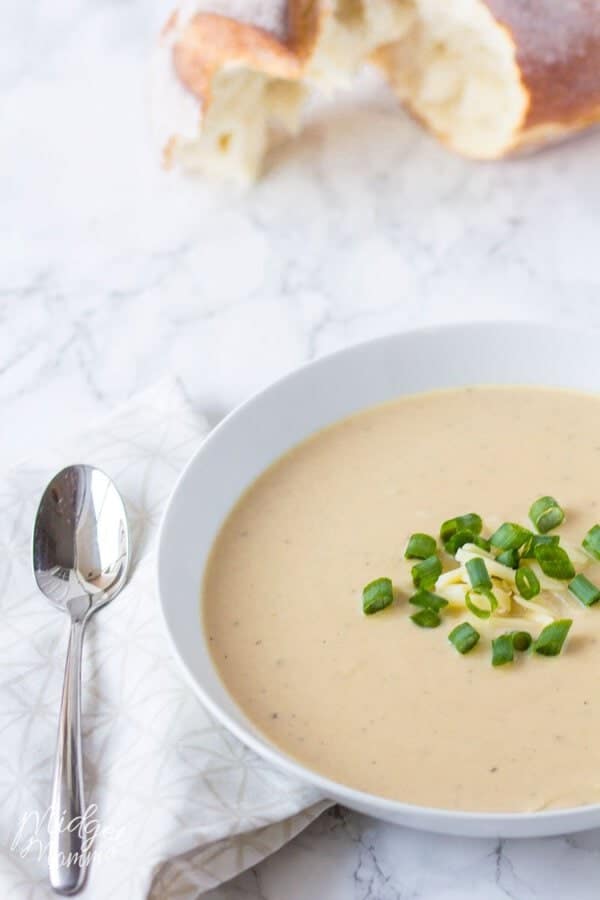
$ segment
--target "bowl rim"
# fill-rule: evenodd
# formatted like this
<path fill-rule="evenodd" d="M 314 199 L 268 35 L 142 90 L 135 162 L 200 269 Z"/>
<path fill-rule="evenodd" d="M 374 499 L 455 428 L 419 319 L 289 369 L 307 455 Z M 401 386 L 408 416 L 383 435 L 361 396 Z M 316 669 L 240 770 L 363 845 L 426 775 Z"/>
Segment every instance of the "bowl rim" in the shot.
<path fill-rule="evenodd" d="M 503 832 L 503 826 L 525 826 L 534 822 L 542 826 L 534 836 L 566 833 L 597 827 L 600 822 L 600 803 L 533 811 L 502 812 L 453 809 L 405 802 L 360 790 L 322 775 L 270 743 L 267 738 L 257 737 L 237 722 L 213 699 L 190 670 L 180 651 L 166 612 L 167 602 L 161 574 L 167 531 L 170 525 L 170 511 L 192 468 L 197 465 L 205 447 L 215 442 L 231 420 L 266 395 L 279 391 L 290 381 L 302 376 L 305 371 L 328 366 L 333 359 L 354 355 L 363 348 L 447 333 L 502 329 L 515 330 L 535 328 L 556 335 L 589 336 L 590 331 L 600 334 L 600 329 L 595 327 L 585 329 L 569 322 L 554 322 L 542 319 L 529 318 L 525 319 L 485 319 L 436 324 L 395 331 L 363 341 L 359 341 L 305 362 L 256 391 L 226 414 L 200 441 L 199 445 L 178 476 L 166 502 L 158 529 L 155 573 L 162 621 L 172 653 L 190 686 L 214 718 L 247 747 L 278 769 L 292 776 L 307 787 L 316 787 L 324 797 L 356 809 L 368 809 L 370 814 L 390 821 L 399 816 L 411 821 L 409 827 L 449 834 L 461 833 L 448 826 L 460 823 L 465 827 L 464 834 L 475 834 L 480 827 L 484 836 L 494 833 L 518 838 L 529 836 L 522 832 Z M 225 690 L 237 707 L 237 700 L 223 684 Z M 586 393 L 586 388 L 574 388 L 578 393 Z M 586 820 L 577 824 L 571 822 L 575 818 Z M 428 821 L 430 817 L 438 821 L 436 825 Z M 547 388 L 560 387 L 547 382 Z"/>

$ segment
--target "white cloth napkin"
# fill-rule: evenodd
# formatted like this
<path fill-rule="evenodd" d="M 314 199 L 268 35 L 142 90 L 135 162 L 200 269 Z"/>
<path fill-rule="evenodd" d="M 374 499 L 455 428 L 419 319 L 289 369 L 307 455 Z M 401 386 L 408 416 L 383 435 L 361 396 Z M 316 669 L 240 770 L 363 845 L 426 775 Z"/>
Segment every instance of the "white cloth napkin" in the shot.
<path fill-rule="evenodd" d="M 159 611 L 155 585 L 155 542 L 160 515 L 177 475 L 206 432 L 206 423 L 194 414 L 176 383 L 168 382 L 138 397 L 107 421 L 100 422 L 59 450 L 44 454 L 43 462 L 19 465 L 0 481 L 0 602 L 2 610 L 0 672 L 0 774 L 1 806 L 0 897 L 54 897 L 46 883 L 47 837 L 44 815 L 48 809 L 60 696 L 69 622 L 38 593 L 31 574 L 30 535 L 39 496 L 52 474 L 70 462 L 86 462 L 103 468 L 116 481 L 129 513 L 134 557 L 130 580 L 121 595 L 89 621 L 83 659 L 83 731 L 86 804 L 94 804 L 88 818 L 88 834 L 96 831 L 84 897 L 168 900 L 195 897 L 259 861 L 285 843 L 329 805 L 315 791 L 272 769 L 215 722 L 184 682 L 168 650 Z"/>

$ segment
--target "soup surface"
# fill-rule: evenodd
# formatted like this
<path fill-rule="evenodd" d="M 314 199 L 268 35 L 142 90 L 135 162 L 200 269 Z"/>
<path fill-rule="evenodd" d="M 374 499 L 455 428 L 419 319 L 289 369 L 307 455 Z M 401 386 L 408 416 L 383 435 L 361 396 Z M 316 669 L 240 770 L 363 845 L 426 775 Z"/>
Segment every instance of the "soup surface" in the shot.
<path fill-rule="evenodd" d="M 599 802 L 600 794 L 600 603 L 588 609 L 571 598 L 563 614 L 574 620 L 563 654 L 553 659 L 527 653 L 502 668 L 491 667 L 488 626 L 466 613 L 447 613 L 439 628 L 419 629 L 410 619 L 410 569 L 402 556 L 407 537 L 415 531 L 437 535 L 442 520 L 475 510 L 492 529 L 505 520 L 526 524 L 530 503 L 543 494 L 555 495 L 567 513 L 560 535 L 575 545 L 600 518 L 600 400 L 593 396 L 547 389 L 477 387 L 410 396 L 360 413 L 312 436 L 272 465 L 244 494 L 224 524 L 213 547 L 203 585 L 203 613 L 214 661 L 227 688 L 256 727 L 284 752 L 334 780 L 364 791 L 411 803 L 462 810 L 521 811 Z M 383 575 L 397 585 L 398 601 L 372 617 L 362 614 L 361 595 L 364 584 Z M 468 655 L 460 656 L 446 639 L 451 629 L 466 618 L 482 632 L 482 640 Z M 586 568 L 587 576 L 600 585 L 600 565 Z"/>

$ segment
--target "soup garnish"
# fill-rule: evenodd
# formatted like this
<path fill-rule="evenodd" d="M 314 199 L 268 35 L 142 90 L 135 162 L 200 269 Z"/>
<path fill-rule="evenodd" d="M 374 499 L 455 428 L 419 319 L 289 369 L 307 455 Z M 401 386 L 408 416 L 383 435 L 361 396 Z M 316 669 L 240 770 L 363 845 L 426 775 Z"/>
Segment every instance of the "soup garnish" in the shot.
<path fill-rule="evenodd" d="M 563 619 L 555 621 L 544 628 L 533 645 L 533 650 L 539 654 L 547 656 L 555 656 L 560 654 L 563 645 L 572 624 L 572 620 L 568 619 Z"/>
<path fill-rule="evenodd" d="M 465 514 L 448 520 L 443 523 L 440 529 L 440 537 L 444 545 L 458 534 L 470 534 L 472 538 L 480 535 L 483 526 L 483 522 L 480 516 L 474 513 Z"/>
<path fill-rule="evenodd" d="M 586 535 L 582 543 L 582 545 L 587 552 L 596 560 L 600 560 L 600 525 L 594 525 Z"/>
<path fill-rule="evenodd" d="M 380 611 L 386 608 L 393 602 L 393 588 L 391 579 L 383 577 L 375 580 L 368 584 L 363 590 L 363 611 L 366 615 L 370 615 Z"/>
<path fill-rule="evenodd" d="M 499 563 L 515 570 L 519 567 L 520 558 L 518 550 L 514 549 L 512 550 L 506 550 L 500 553 L 496 558 Z"/>
<path fill-rule="evenodd" d="M 544 496 L 535 501 L 532 505 L 529 512 L 529 516 L 534 526 L 538 533 L 543 534 L 559 526 L 564 520 L 564 512 L 555 499 L 550 496 Z"/>
<path fill-rule="evenodd" d="M 410 617 L 413 622 L 420 627 L 425 628 L 435 628 L 441 624 L 441 619 L 438 613 L 430 608 L 423 608 Z"/>
<path fill-rule="evenodd" d="M 406 559 L 418 559 L 423 560 L 430 556 L 435 555 L 437 547 L 437 542 L 432 536 L 421 533 L 415 533 L 410 536 L 407 544 L 404 555 Z"/>
<path fill-rule="evenodd" d="M 527 542 L 531 535 L 529 530 L 515 523 L 505 522 L 490 536 L 490 543 L 493 547 L 502 551 L 518 550 Z"/>
<path fill-rule="evenodd" d="M 540 583 L 536 575 L 528 565 L 521 568 L 517 568 L 515 575 L 515 582 L 517 590 L 522 597 L 527 600 L 531 600 L 540 593 L 541 589 Z"/>
<path fill-rule="evenodd" d="M 558 545 L 560 539 L 558 535 L 550 535 L 532 534 L 527 543 L 523 548 L 521 554 L 521 558 L 524 559 L 535 558 L 535 553 L 536 547 L 544 545 Z"/>
<path fill-rule="evenodd" d="M 429 591 L 421 589 L 409 599 L 409 603 L 422 608 L 426 608 L 438 612 L 443 608 L 448 605 L 448 601 L 445 599 L 440 597 Z"/>
<path fill-rule="evenodd" d="M 448 637 L 449 641 L 453 644 L 459 653 L 464 654 L 468 653 L 476 645 L 480 639 L 480 635 L 478 631 L 471 626 L 469 622 L 463 622 L 454 628 L 450 633 Z"/>
<path fill-rule="evenodd" d="M 571 619 L 555 619 L 544 601 L 550 594 L 565 600 L 570 595 L 589 608 L 600 600 L 600 589 L 581 572 L 577 572 L 571 555 L 582 569 L 590 557 L 600 560 L 600 525 L 595 525 L 581 541 L 585 553 L 570 547 L 571 556 L 561 544 L 559 535 L 545 533 L 563 524 L 565 512 L 555 499 L 549 495 L 541 497 L 532 504 L 529 515 L 537 533 L 515 522 L 504 522 L 487 538 L 482 535 L 483 520 L 477 513 L 469 513 L 443 521 L 440 530 L 440 539 L 444 552 L 460 564 L 445 571 L 438 552 L 438 542 L 432 535 L 416 532 L 409 537 L 404 554 L 405 559 L 420 561 L 411 567 L 412 582 L 418 591 L 409 598 L 409 603 L 420 608 L 409 617 L 420 628 L 435 628 L 442 624 L 442 612 L 464 608 L 479 620 L 523 618 L 545 625 L 535 641 L 528 631 L 515 630 L 492 637 L 492 665 L 497 667 L 513 661 L 515 652 L 531 651 L 546 656 L 560 655 L 572 623 Z M 393 603 L 392 580 L 385 578 L 370 583 L 363 591 L 363 610 L 367 615 L 379 611 Z M 481 634 L 468 622 L 462 622 L 449 633 L 449 640 L 460 654 L 466 654 L 478 643 Z"/>
<path fill-rule="evenodd" d="M 558 545 L 542 544 L 535 547 L 535 558 L 539 564 L 543 573 L 552 579 L 561 580 L 569 580 L 575 577 L 575 570 L 573 564 L 565 550 Z"/>
<path fill-rule="evenodd" d="M 492 666 L 499 666 L 513 661 L 514 655 L 514 643 L 512 633 L 503 634 L 492 640 Z"/>
<path fill-rule="evenodd" d="M 411 572 L 414 585 L 417 588 L 429 589 L 436 583 L 438 578 L 442 573 L 442 565 L 438 556 L 434 554 L 413 566 Z"/>
<path fill-rule="evenodd" d="M 576 597 L 582 604 L 589 607 L 597 602 L 600 598 L 600 589 L 589 580 L 583 573 L 579 573 L 569 584 L 568 589 L 572 595 Z"/>

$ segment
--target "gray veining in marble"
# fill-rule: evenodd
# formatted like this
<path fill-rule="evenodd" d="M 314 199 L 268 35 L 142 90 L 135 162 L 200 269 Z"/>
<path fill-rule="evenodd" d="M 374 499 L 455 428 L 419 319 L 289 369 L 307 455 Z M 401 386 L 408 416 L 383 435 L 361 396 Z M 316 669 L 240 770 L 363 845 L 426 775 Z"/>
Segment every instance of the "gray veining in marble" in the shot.
<path fill-rule="evenodd" d="M 319 819 L 294 841 L 256 868 L 245 873 L 226 885 L 206 895 L 207 900 L 305 900 L 310 897 L 331 900 L 504 900 L 596 900 L 600 874 L 600 830 L 566 838 L 524 841 L 467 840 L 420 833 L 384 824 L 355 813 L 335 808 Z"/>

